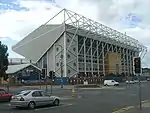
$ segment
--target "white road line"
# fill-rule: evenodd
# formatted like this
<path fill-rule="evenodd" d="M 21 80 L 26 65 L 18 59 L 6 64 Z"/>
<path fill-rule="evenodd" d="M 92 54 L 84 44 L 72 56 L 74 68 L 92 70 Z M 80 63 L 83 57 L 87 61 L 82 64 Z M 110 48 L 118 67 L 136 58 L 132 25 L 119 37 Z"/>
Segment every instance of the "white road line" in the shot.
<path fill-rule="evenodd" d="M 10 105 L 10 103 L 4 103 L 0 104 L 1 105 L 11 106 Z"/>
<path fill-rule="evenodd" d="M 129 95 L 131 96 L 136 96 L 138 95 L 133 93 L 131 94 Z"/>
<path fill-rule="evenodd" d="M 60 100 L 69 100 L 74 98 L 70 97 L 62 98 L 64 97 L 60 98 Z"/>
<path fill-rule="evenodd" d="M 68 104 L 64 105 L 56 106 L 51 107 L 41 108 L 35 109 L 35 111 L 43 110 L 52 109 L 60 107 L 66 107 L 74 105 L 72 104 Z"/>

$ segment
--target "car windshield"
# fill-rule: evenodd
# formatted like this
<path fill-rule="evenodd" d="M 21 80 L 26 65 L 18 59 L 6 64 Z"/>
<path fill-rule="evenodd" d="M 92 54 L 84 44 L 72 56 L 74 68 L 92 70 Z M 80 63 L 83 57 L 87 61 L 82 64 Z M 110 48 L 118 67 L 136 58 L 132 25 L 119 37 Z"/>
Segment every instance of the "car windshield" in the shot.
<path fill-rule="evenodd" d="M 6 94 L 6 91 L 2 89 L 0 89 L 0 94 Z"/>

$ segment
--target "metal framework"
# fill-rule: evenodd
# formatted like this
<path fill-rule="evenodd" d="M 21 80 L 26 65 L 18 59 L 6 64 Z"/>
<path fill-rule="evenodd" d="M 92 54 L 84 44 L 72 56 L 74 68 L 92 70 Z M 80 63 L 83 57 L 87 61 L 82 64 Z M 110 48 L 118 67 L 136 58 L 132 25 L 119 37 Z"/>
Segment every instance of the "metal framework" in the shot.
<path fill-rule="evenodd" d="M 114 59 L 115 65 L 115 67 L 117 63 L 120 66 L 118 71 L 117 72 L 117 68 L 111 70 L 113 70 L 117 73 L 125 73 L 129 75 L 133 73 L 133 63 L 132 61 L 134 56 L 140 56 L 143 58 L 147 51 L 146 47 L 139 43 L 139 41 L 131 37 L 117 31 L 111 28 L 92 20 L 76 13 L 66 9 L 64 9 L 60 11 L 60 12 L 47 22 L 46 21 L 45 25 L 52 24 L 54 24 L 50 22 L 57 17 L 62 17 L 63 21 L 58 24 L 63 25 L 65 30 L 64 33 L 60 38 L 62 39 L 60 39 L 55 42 L 54 41 L 54 46 L 59 45 L 61 45 L 61 49 L 55 48 L 52 49 L 55 51 L 55 69 L 55 73 L 59 76 L 63 73 L 64 77 L 70 77 L 80 75 L 82 74 L 86 76 L 90 76 L 99 75 L 103 74 L 104 75 L 108 74 L 111 69 L 108 68 L 109 63 L 108 65 L 109 60 L 108 59 L 109 53 L 117 53 Z M 64 61 L 60 62 L 60 58 L 62 58 L 63 56 L 63 60 Z M 63 70 L 65 71 L 61 72 L 60 70 L 61 70 L 63 65 Z M 62 57 L 62 53 L 63 51 L 63 55 Z M 58 64 L 61 63 L 61 65 Z M 47 66 L 48 68 L 48 63 Z"/>

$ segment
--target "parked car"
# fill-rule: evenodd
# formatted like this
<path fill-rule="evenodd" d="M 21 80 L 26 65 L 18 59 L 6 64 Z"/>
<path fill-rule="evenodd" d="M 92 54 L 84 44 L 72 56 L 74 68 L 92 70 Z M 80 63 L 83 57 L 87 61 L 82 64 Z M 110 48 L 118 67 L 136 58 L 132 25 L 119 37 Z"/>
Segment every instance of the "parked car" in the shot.
<path fill-rule="evenodd" d="M 129 84 L 133 84 L 136 83 L 132 80 L 127 80 L 126 83 Z"/>
<path fill-rule="evenodd" d="M 114 80 L 104 80 L 104 85 L 107 86 L 118 86 L 119 84 L 119 82 L 117 82 Z"/>
<path fill-rule="evenodd" d="M 138 80 L 127 80 L 126 82 L 127 84 L 131 84 L 138 83 Z"/>
<path fill-rule="evenodd" d="M 11 100 L 12 94 L 7 92 L 5 89 L 0 89 L 0 102 L 5 102 L 6 100 L 6 102 Z"/>
<path fill-rule="evenodd" d="M 147 78 L 147 81 L 150 81 L 150 78 Z"/>
<path fill-rule="evenodd" d="M 14 107 L 28 107 L 29 109 L 33 109 L 38 106 L 42 106 L 52 104 L 58 106 L 60 102 L 60 98 L 56 96 L 53 96 L 49 95 L 42 90 L 23 90 L 25 91 L 21 91 L 19 94 L 12 96 L 12 100 L 10 102 L 11 106 Z"/>

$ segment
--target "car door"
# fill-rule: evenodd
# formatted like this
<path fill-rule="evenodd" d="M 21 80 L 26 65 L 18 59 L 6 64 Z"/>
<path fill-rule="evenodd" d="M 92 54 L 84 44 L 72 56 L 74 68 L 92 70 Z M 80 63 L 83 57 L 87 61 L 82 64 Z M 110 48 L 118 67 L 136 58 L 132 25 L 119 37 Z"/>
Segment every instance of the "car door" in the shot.
<path fill-rule="evenodd" d="M 111 85 L 115 86 L 113 85 L 115 85 L 115 81 L 113 79 L 111 82 Z"/>
<path fill-rule="evenodd" d="M 34 100 L 35 101 L 37 106 L 45 105 L 44 104 L 44 102 L 43 97 L 41 91 L 34 91 L 32 94 L 32 96 Z"/>
<path fill-rule="evenodd" d="M 46 105 L 51 104 L 53 101 L 53 99 L 49 97 L 51 96 L 46 93 L 42 91 L 41 92 L 41 93 L 43 97 L 43 101 L 44 103 L 42 104 Z"/>

